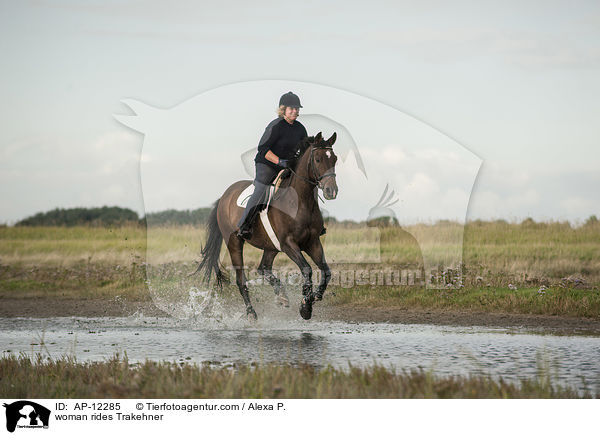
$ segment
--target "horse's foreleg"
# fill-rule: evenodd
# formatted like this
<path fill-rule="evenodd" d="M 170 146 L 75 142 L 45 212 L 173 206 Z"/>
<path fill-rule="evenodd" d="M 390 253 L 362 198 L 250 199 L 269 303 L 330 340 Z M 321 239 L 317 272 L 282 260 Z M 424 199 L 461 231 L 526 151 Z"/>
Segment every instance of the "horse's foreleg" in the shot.
<path fill-rule="evenodd" d="M 306 251 L 310 257 L 315 263 L 319 268 L 321 272 L 321 277 L 317 292 L 315 294 L 315 300 L 322 300 L 324 293 L 331 278 L 331 271 L 325 259 L 323 247 L 319 238 L 314 238 L 311 242 Z"/>
<path fill-rule="evenodd" d="M 275 258 L 279 251 L 264 251 L 260 264 L 258 268 L 259 272 L 263 274 L 273 288 L 278 303 L 286 307 L 289 307 L 289 299 L 281 282 L 277 277 L 273 274 L 272 269 L 273 262 Z"/>
<path fill-rule="evenodd" d="M 285 253 L 294 261 L 300 269 L 304 280 L 302 291 L 303 297 L 300 308 L 301 317 L 307 320 L 311 318 L 312 314 L 312 305 L 314 301 L 314 297 L 312 281 L 312 269 L 307 261 L 302 254 L 300 249 L 294 241 L 288 241 L 282 248 Z"/>
<path fill-rule="evenodd" d="M 256 320 L 257 319 L 257 315 L 250 301 L 249 294 L 246 282 L 246 278 L 243 267 L 243 247 L 244 241 L 238 237 L 233 233 L 230 237 L 227 245 L 231 260 L 236 273 L 236 283 L 246 306 L 246 312 L 249 318 Z"/>

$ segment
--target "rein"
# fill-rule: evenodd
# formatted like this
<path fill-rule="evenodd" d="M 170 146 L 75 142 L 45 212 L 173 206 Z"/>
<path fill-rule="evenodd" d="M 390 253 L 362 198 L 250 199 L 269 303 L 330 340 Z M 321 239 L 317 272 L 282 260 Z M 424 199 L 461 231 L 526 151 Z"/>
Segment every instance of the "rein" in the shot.
<path fill-rule="evenodd" d="M 314 161 L 314 157 L 313 153 L 316 148 L 312 146 L 311 147 L 309 161 L 309 172 L 312 172 L 312 176 L 316 181 L 306 178 L 298 174 L 291 168 L 290 169 L 293 175 L 307 182 L 308 183 L 318 187 L 322 189 L 321 181 L 327 177 L 336 177 L 336 174 L 333 172 L 327 172 L 324 174 L 319 176 L 316 172 Z M 319 147 L 319 149 L 333 150 L 333 147 Z"/>

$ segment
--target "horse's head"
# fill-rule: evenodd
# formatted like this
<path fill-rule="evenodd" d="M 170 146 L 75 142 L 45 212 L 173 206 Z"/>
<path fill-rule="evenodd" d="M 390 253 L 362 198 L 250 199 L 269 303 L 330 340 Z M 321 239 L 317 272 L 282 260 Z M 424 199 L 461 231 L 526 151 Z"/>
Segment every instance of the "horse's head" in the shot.
<path fill-rule="evenodd" d="M 335 166 L 337 157 L 332 149 L 337 137 L 335 131 L 329 139 L 324 140 L 320 131 L 315 137 L 310 147 L 309 176 L 311 176 L 313 181 L 317 183 L 318 187 L 322 189 L 325 199 L 331 200 L 336 198 L 338 191 L 338 187 L 336 181 Z"/>

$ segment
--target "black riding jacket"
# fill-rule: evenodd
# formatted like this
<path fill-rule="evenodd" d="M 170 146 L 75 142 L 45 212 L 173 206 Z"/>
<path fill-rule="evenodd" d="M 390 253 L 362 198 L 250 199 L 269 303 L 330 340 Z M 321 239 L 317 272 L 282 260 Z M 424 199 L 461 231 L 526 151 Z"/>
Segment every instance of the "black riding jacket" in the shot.
<path fill-rule="evenodd" d="M 296 120 L 293 124 L 288 123 L 284 118 L 277 118 L 268 124 L 258 146 L 258 152 L 255 158 L 255 163 L 263 163 L 275 169 L 280 170 L 279 166 L 271 162 L 265 158 L 265 154 L 270 150 L 281 159 L 291 159 L 298 143 L 307 137 L 307 132 L 304 126 Z"/>

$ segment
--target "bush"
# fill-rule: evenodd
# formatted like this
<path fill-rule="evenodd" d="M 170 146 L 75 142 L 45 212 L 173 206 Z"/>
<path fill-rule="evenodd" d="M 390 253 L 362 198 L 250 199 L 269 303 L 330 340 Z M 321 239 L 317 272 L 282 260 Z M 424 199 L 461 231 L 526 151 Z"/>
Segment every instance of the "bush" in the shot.
<path fill-rule="evenodd" d="M 63 209 L 59 208 L 46 212 L 41 212 L 17 222 L 15 226 L 75 226 L 80 225 L 103 226 L 120 225 L 128 223 L 139 223 L 139 218 L 137 213 L 132 210 L 125 208 L 104 206 L 100 208 L 79 208 Z"/>

